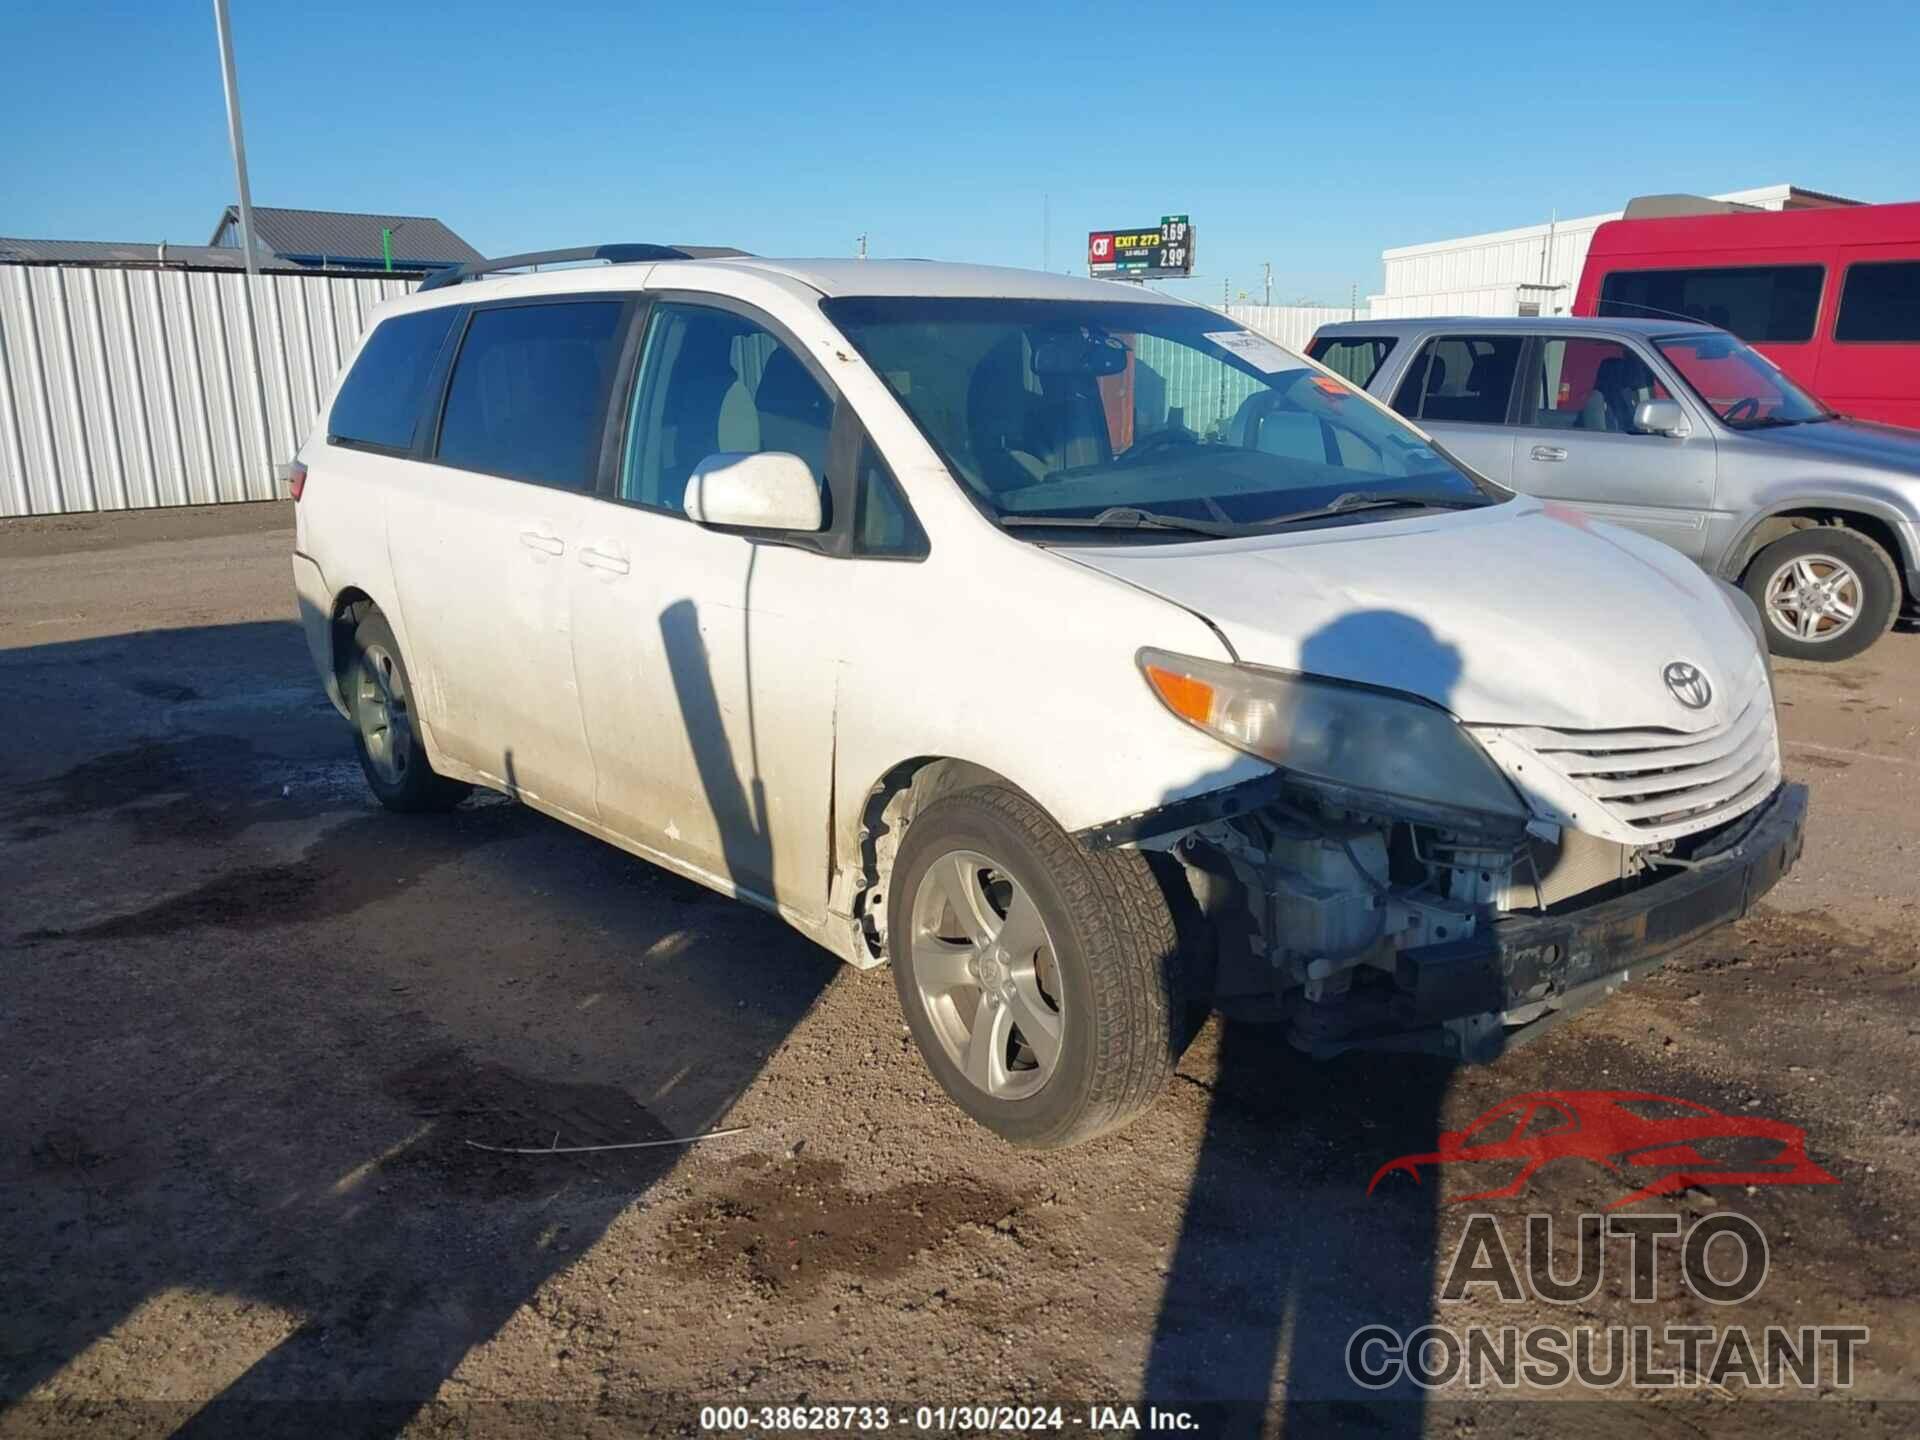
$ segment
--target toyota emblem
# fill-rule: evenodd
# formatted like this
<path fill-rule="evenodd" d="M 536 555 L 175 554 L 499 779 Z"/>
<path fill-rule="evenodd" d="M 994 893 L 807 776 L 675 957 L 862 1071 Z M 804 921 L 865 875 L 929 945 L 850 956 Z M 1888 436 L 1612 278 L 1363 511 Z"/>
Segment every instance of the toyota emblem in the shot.
<path fill-rule="evenodd" d="M 1704 709 L 1712 700 L 1712 688 L 1704 673 L 1697 667 L 1687 662 L 1677 661 L 1667 665 L 1662 674 L 1668 689 L 1683 706 L 1693 710 Z"/>

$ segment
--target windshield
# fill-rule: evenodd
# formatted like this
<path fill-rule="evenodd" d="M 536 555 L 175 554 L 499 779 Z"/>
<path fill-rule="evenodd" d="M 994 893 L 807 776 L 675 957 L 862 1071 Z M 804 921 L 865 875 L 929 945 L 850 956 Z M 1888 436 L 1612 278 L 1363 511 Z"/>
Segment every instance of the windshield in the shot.
<path fill-rule="evenodd" d="M 958 479 L 1004 524 L 1045 526 L 1048 522 L 1227 534 L 1363 511 L 1376 518 L 1424 504 L 1463 508 L 1508 497 L 1469 478 L 1409 427 L 1298 357 L 1216 313 L 1182 305 L 1134 302 L 843 297 L 823 307 L 912 416 Z"/>
<path fill-rule="evenodd" d="M 1658 336 L 1653 342 L 1699 397 L 1728 425 L 1735 428 L 1760 428 L 1829 419 L 1831 411 L 1797 387 L 1772 363 L 1733 336 L 1723 333 Z"/>

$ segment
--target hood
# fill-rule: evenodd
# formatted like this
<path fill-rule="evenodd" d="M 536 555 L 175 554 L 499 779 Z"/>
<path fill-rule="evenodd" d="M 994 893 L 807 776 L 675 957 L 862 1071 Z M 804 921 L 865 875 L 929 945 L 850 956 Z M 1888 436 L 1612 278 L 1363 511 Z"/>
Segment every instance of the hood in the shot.
<path fill-rule="evenodd" d="M 1760 445 L 1773 457 L 1787 451 L 1802 455 L 1811 460 L 1875 467 L 1920 481 L 1920 430 L 1856 420 L 1835 420 L 1736 432 L 1740 442 Z"/>
<path fill-rule="evenodd" d="M 1471 724 L 1547 726 L 1578 730 L 1653 727 L 1689 732 L 1723 725 L 1734 717 L 1728 702 L 1749 696 L 1760 660 L 1754 634 L 1713 580 L 1676 551 L 1630 532 L 1590 521 L 1577 512 L 1524 497 L 1486 509 L 1199 544 L 1061 547 L 1061 555 L 1160 596 L 1211 621 L 1243 662 L 1358 682 L 1420 695 Z M 1668 690 L 1663 671 L 1676 660 L 1705 671 L 1714 695 L 1705 709 L 1689 710 Z"/>

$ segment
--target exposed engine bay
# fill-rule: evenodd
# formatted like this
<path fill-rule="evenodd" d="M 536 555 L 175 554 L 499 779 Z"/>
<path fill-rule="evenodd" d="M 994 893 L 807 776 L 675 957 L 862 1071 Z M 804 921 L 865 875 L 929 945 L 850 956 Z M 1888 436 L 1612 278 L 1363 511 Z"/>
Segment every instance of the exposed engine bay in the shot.
<path fill-rule="evenodd" d="M 1561 1007 L 1564 989 L 1548 975 L 1501 996 L 1498 1008 L 1448 1015 L 1449 995 L 1474 993 L 1452 984 L 1449 970 L 1488 961 L 1488 931 L 1504 918 L 1555 916 L 1587 909 L 1698 865 L 1750 816 L 1675 842 L 1633 847 L 1539 822 L 1517 836 L 1468 835 L 1432 825 L 1337 808 L 1298 792 L 1169 833 L 1132 841 L 1178 861 L 1203 922 L 1196 964 L 1216 1007 L 1231 1015 L 1284 1022 L 1295 1045 L 1321 1055 L 1357 1047 L 1429 1050 L 1462 1057 L 1487 1052 Z"/>

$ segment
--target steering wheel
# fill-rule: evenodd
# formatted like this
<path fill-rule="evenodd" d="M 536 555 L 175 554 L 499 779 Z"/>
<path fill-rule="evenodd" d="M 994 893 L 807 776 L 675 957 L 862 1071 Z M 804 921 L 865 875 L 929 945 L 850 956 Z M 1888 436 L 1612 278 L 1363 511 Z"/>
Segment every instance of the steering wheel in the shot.
<path fill-rule="evenodd" d="M 1761 404 L 1759 397 L 1749 396 L 1735 401 L 1720 417 L 1725 421 L 1732 421 L 1757 415 Z"/>

